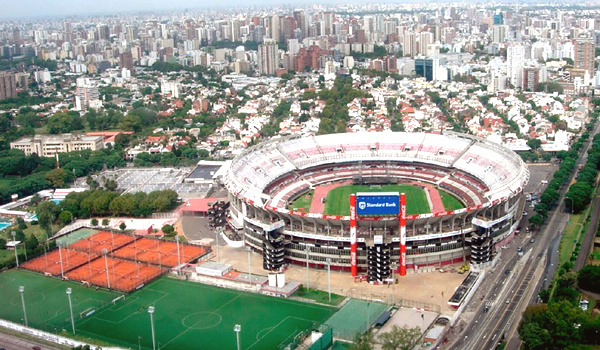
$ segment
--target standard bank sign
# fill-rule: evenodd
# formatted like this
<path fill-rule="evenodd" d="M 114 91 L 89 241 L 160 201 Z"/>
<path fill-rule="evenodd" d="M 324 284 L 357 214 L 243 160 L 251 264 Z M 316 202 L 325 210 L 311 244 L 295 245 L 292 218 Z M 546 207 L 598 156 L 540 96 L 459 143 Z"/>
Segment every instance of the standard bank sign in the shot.
<path fill-rule="evenodd" d="M 360 216 L 372 216 L 399 215 L 399 194 L 395 193 L 357 193 L 357 214 Z"/>

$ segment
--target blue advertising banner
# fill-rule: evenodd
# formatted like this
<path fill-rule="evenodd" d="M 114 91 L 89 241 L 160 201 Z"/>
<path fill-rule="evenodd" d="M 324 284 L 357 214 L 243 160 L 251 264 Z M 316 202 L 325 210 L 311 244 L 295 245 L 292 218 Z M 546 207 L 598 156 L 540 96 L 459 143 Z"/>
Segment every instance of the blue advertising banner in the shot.
<path fill-rule="evenodd" d="M 393 215 L 399 215 L 399 193 L 391 192 L 359 193 L 357 195 L 356 205 L 357 207 L 357 214 L 360 216 L 365 216 L 374 215 L 378 216 Z"/>

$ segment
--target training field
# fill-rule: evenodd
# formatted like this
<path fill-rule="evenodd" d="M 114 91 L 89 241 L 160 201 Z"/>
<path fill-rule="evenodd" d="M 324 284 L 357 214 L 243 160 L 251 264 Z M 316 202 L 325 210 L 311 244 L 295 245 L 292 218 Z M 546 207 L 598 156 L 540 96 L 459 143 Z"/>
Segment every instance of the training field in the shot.
<path fill-rule="evenodd" d="M 66 289 L 72 287 L 72 298 L 75 320 L 79 322 L 82 312 L 86 313 L 94 310 L 98 310 L 103 306 L 110 304 L 112 300 L 122 294 L 85 287 L 78 283 L 68 282 L 53 278 L 46 277 L 36 273 L 12 269 L 0 274 L 0 318 L 22 324 L 23 312 L 19 286 L 25 286 L 24 295 L 27 319 L 29 326 L 52 333 L 60 332 L 64 329 L 71 331 L 68 300 Z"/>
<path fill-rule="evenodd" d="M 138 340 L 142 348 L 152 349 L 151 321 L 146 307 L 155 305 L 154 320 L 157 348 L 167 350 L 190 349 L 215 350 L 236 348 L 236 338 L 233 329 L 236 324 L 241 325 L 240 340 L 242 349 L 276 349 L 290 342 L 299 332 L 312 329 L 313 323 L 320 324 L 324 322 L 334 313 L 335 309 L 327 307 L 232 290 L 162 277 L 142 289 L 132 293 L 124 300 L 91 316 L 76 325 L 78 333 L 92 338 L 101 339 L 128 348 L 138 348 Z"/>
<path fill-rule="evenodd" d="M 326 198 L 324 215 L 350 215 L 349 200 L 350 194 L 361 192 L 397 192 L 406 194 L 406 207 L 407 215 L 431 213 L 425 192 L 420 188 L 410 185 L 348 185 L 335 188 L 328 193 Z"/>

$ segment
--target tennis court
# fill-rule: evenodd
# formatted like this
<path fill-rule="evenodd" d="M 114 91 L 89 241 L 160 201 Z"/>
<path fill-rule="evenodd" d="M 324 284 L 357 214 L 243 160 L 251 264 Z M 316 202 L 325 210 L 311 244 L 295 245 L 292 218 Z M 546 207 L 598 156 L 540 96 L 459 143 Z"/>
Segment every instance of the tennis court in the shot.
<path fill-rule="evenodd" d="M 152 349 L 151 325 L 147 307 L 154 306 L 156 310 L 153 314 L 157 345 L 160 343 L 160 349 L 169 350 L 196 348 L 207 350 L 236 349 L 236 337 L 233 329 L 236 324 L 241 325 L 240 339 L 241 349 L 278 349 L 289 343 L 300 332 L 309 331 L 314 327 L 322 323 L 334 313 L 333 308 L 238 291 L 162 277 L 140 290 L 128 295 L 126 300 L 103 310 L 77 324 L 77 331 L 81 334 L 129 348 L 138 348 L 138 341 L 143 349 Z"/>
<path fill-rule="evenodd" d="M 54 276 L 61 276 L 66 272 L 76 268 L 97 258 L 98 256 L 60 248 L 47 253 L 37 258 L 21 264 L 21 268 L 38 272 L 50 274 Z"/>
<path fill-rule="evenodd" d="M 73 283 L 43 276 L 33 272 L 21 271 L 14 269 L 0 273 L 0 318 L 22 324 L 23 320 L 23 310 L 19 286 L 24 286 L 23 296 L 25 301 L 28 326 L 52 333 L 60 333 L 64 329 L 71 332 L 68 299 L 65 289 L 72 288 L 72 296 L 73 309 L 76 322 L 82 317 L 91 312 L 98 312 L 101 308 L 111 304 L 111 301 L 122 294 L 85 287 L 78 283 Z"/>
<path fill-rule="evenodd" d="M 334 315 L 329 319 L 326 323 L 333 328 L 334 333 L 334 337 L 352 341 L 356 340 L 356 335 L 364 333 L 370 326 L 368 323 L 373 323 L 388 307 L 388 305 L 382 303 L 365 301 L 358 299 L 352 299 L 347 303 Z"/>
<path fill-rule="evenodd" d="M 72 244 L 80 240 L 89 237 L 101 231 L 89 228 L 83 227 L 60 237 L 56 239 L 57 243 L 64 247 Z"/>
<path fill-rule="evenodd" d="M 176 242 L 148 238 L 142 237 L 114 251 L 113 256 L 125 259 L 140 261 L 164 267 L 174 267 L 178 265 L 178 258 L 181 263 L 186 263 L 194 260 L 206 253 L 207 249 L 204 247 L 192 245 L 181 242 L 179 244 L 179 249 Z M 179 250 L 179 258 L 178 255 L 178 248 Z"/>

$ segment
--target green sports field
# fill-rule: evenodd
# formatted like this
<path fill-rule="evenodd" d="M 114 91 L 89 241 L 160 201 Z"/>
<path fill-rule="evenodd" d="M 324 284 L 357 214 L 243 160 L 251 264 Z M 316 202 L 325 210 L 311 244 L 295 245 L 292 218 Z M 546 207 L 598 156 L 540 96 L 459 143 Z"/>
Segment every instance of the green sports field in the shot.
<path fill-rule="evenodd" d="M 439 189 L 439 193 L 442 200 L 442 202 L 446 211 L 450 211 L 459 209 L 464 208 L 464 205 L 453 195 L 449 193 Z"/>
<path fill-rule="evenodd" d="M 375 186 L 369 185 L 349 185 L 337 187 L 328 193 L 326 199 L 324 213 L 326 215 L 350 215 L 349 200 L 350 194 L 361 192 L 398 192 L 406 194 L 406 207 L 407 215 L 430 213 L 430 208 L 425 194 L 423 190 L 415 186 L 407 185 L 393 185 L 388 185 Z"/>
<path fill-rule="evenodd" d="M 95 288 L 87 288 L 78 283 L 68 282 L 31 272 L 17 270 L 13 269 L 0 274 L 0 318 L 17 323 L 23 323 L 23 311 L 19 286 L 25 286 L 23 295 L 25 300 L 26 313 L 29 326 L 52 333 L 60 332 L 64 329 L 71 330 L 67 292 L 66 288 L 72 288 L 72 301 L 76 322 L 80 317 L 80 313 L 95 310 L 99 310 L 121 294 L 100 290 L 96 291 Z"/>
<path fill-rule="evenodd" d="M 164 277 L 153 282 L 142 289 L 127 296 L 126 300 L 93 315 L 77 325 L 77 331 L 81 334 L 128 348 L 138 348 L 138 340 L 142 348 L 151 349 L 152 345 L 150 316 L 147 311 L 148 306 L 155 306 L 154 318 L 157 346 L 165 350 L 188 349 L 219 350 L 218 349 L 236 349 L 234 325 L 241 325 L 240 340 L 242 349 L 278 349 L 280 345 L 289 343 L 299 332 L 312 329 L 314 323 L 319 324 L 324 322 L 334 313 L 335 309 L 327 307 L 221 288 Z"/>

